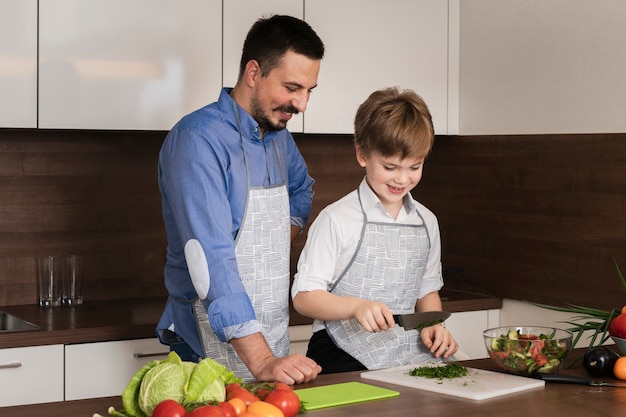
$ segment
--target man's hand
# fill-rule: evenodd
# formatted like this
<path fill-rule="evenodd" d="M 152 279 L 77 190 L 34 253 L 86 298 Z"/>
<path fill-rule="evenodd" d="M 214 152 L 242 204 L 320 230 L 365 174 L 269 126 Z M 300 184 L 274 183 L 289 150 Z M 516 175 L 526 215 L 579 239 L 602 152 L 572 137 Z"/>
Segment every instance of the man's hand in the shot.
<path fill-rule="evenodd" d="M 261 363 L 261 367 L 253 374 L 258 381 L 276 381 L 285 383 L 289 385 L 309 382 L 315 378 L 321 371 L 321 367 L 313 360 L 301 354 L 294 354 L 279 358 L 273 357 L 267 358 Z"/>
<path fill-rule="evenodd" d="M 295 354 L 280 358 L 276 358 L 272 353 L 265 339 L 261 333 L 257 333 L 241 338 L 231 339 L 230 342 L 250 371 L 255 379 L 259 381 L 283 382 L 289 385 L 308 382 L 315 378 L 321 371 L 321 367 L 313 360 L 301 354 Z"/>

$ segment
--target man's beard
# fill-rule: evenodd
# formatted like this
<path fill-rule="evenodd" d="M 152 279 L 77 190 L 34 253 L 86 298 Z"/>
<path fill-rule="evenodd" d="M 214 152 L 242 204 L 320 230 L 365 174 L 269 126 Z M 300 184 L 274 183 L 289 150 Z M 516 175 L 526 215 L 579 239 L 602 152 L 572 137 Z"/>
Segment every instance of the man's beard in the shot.
<path fill-rule="evenodd" d="M 266 114 L 261 107 L 254 96 L 251 100 L 251 115 L 257 122 L 262 130 L 267 131 L 277 131 L 286 128 L 287 121 L 283 120 L 279 120 L 278 122 L 273 122 L 271 119 L 271 114 Z M 290 104 L 285 104 L 274 109 L 273 111 L 280 111 L 286 113 L 298 114 L 300 112 L 295 107 Z"/>

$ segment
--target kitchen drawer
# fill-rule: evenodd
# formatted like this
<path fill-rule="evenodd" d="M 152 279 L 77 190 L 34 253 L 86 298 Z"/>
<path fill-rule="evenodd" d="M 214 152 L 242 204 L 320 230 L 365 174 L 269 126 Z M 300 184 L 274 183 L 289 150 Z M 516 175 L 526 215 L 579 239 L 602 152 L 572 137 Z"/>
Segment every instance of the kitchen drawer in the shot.
<path fill-rule="evenodd" d="M 63 345 L 51 345 L 17 348 L 0 349 L 0 381 L 2 381 L 2 388 L 0 392 L 0 406 L 9 406 L 62 401 L 63 397 Z"/>
<path fill-rule="evenodd" d="M 65 401 L 108 396 L 117 396 L 121 394 L 134 374 L 144 365 L 155 359 L 164 359 L 169 352 L 169 348 L 161 344 L 156 338 L 119 341 L 65 345 Z"/>

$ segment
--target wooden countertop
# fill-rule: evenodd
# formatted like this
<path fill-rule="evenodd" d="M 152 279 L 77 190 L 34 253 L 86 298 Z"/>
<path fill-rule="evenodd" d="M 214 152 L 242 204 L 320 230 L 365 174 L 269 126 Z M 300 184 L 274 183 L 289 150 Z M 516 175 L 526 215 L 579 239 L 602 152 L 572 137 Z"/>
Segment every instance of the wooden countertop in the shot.
<path fill-rule="evenodd" d="M 0 309 L 35 324 L 42 329 L 0 333 L 0 348 L 7 348 L 57 344 L 69 344 L 147 338 L 156 336 L 155 328 L 163 310 L 165 298 L 156 296 L 155 298 L 121 299 L 106 301 L 89 301 L 82 305 L 69 307 L 42 307 L 35 305 L 4 306 Z M 441 291 L 444 310 L 452 312 L 492 309 L 499 309 L 503 305 L 500 298 L 449 289 Z M 291 324 L 309 324 L 300 322 Z"/>
<path fill-rule="evenodd" d="M 545 387 L 485 400 L 471 400 L 369 380 L 361 380 L 359 371 L 341 374 L 321 375 L 312 383 L 302 385 L 297 388 L 325 385 L 350 381 L 359 381 L 399 391 L 401 396 L 394 398 L 328 408 L 304 413 L 303 417 L 377 416 L 400 417 L 417 415 L 428 416 L 499 417 L 557 416 L 622 416 L 626 401 L 626 389 L 622 388 L 594 387 L 570 384 L 546 383 Z M 106 417 L 109 405 L 121 409 L 121 397 L 108 397 L 103 398 L 75 401 L 0 408 L 0 414 L 4 417 L 35 417 L 48 416 L 83 417 L 91 416 L 96 412 Z M 482 369 L 496 370 L 488 358 L 462 362 L 465 366 Z M 583 376 L 584 370 L 579 367 L 564 372 Z"/>

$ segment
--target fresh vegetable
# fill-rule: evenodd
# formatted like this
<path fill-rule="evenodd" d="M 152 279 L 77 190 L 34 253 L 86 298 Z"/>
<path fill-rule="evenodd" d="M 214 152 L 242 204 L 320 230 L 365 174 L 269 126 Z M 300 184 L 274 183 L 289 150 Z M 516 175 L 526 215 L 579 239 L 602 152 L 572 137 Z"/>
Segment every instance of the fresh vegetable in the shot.
<path fill-rule="evenodd" d="M 219 402 L 217 405 L 222 411 L 223 412 L 225 417 L 236 417 L 237 414 L 235 409 L 231 403 L 224 401 L 223 402 Z"/>
<path fill-rule="evenodd" d="M 610 335 L 615 337 L 622 338 L 626 338 L 626 305 L 622 309 L 620 314 L 615 317 L 610 321 L 608 330 Z"/>
<path fill-rule="evenodd" d="M 281 410 L 277 407 L 267 402 L 263 401 L 257 401 L 250 404 L 247 409 L 247 412 L 251 413 L 259 417 L 285 417 Z"/>
<path fill-rule="evenodd" d="M 449 364 L 438 366 L 426 366 L 414 368 L 409 371 L 409 375 L 413 376 L 417 376 L 429 378 L 444 379 L 444 378 L 448 379 L 466 376 L 468 372 L 467 368 L 463 367 L 463 366 L 456 363 L 449 363 Z"/>
<path fill-rule="evenodd" d="M 626 380 L 626 356 L 620 356 L 616 361 L 614 365 L 613 372 L 615 377 L 621 380 Z"/>
<path fill-rule="evenodd" d="M 239 416 L 246 411 L 247 407 L 245 403 L 242 399 L 238 398 L 233 398 L 229 400 L 226 401 L 234 408 L 236 416 Z"/>
<path fill-rule="evenodd" d="M 161 402 L 157 405 L 152 413 L 151 417 L 187 417 L 187 412 L 185 408 L 175 400 L 168 399 Z"/>
<path fill-rule="evenodd" d="M 281 410 L 285 417 L 295 417 L 299 413 L 301 406 L 300 400 L 297 394 L 290 388 L 288 389 L 276 389 L 265 397 L 264 401 L 269 403 Z"/>
<path fill-rule="evenodd" d="M 248 406 L 253 402 L 259 401 L 260 399 L 247 389 L 243 387 L 239 387 L 232 390 L 226 395 L 226 400 L 230 400 L 234 398 L 238 398 L 244 401 L 245 405 Z"/>
<path fill-rule="evenodd" d="M 568 349 L 557 340 L 552 340 L 552 336 L 543 334 L 538 335 L 530 334 L 523 334 L 511 329 L 508 333 L 492 339 L 491 344 L 490 356 L 499 367 L 510 371 L 531 374 L 535 372 L 540 372 L 545 373 L 559 368 L 562 361 L 568 352 Z"/>
<path fill-rule="evenodd" d="M 160 402 L 167 400 L 174 400 L 187 409 L 191 409 L 194 405 L 225 401 L 226 394 L 225 385 L 235 382 L 241 382 L 232 371 L 219 363 L 209 358 L 205 358 L 198 363 L 183 361 L 175 352 L 171 352 L 165 360 L 155 360 L 142 367 L 132 378 L 122 393 L 122 411 L 115 410 L 112 406 L 108 411 L 110 415 L 118 417 L 149 417 Z"/>
<path fill-rule="evenodd" d="M 214 405 L 207 405 L 201 406 L 196 408 L 189 413 L 188 417 L 226 417 L 222 410 L 218 406 Z"/>
<path fill-rule="evenodd" d="M 620 357 L 617 353 L 603 346 L 596 346 L 587 349 L 583 356 L 583 366 L 590 375 L 594 377 L 598 377 L 613 376 L 613 370 L 616 360 Z"/>

